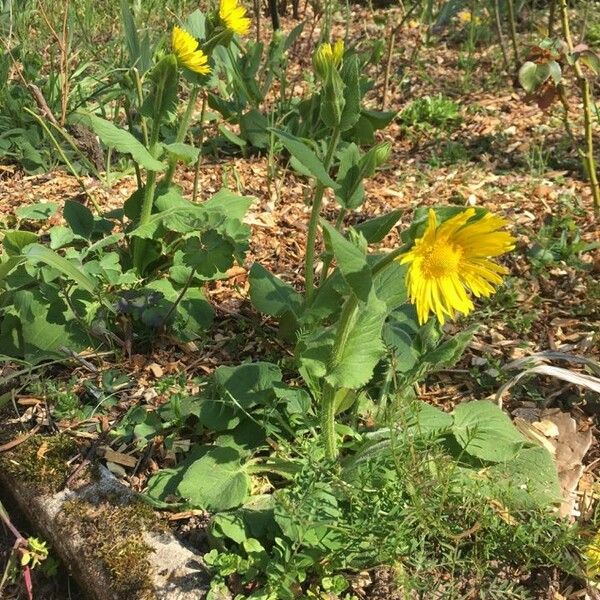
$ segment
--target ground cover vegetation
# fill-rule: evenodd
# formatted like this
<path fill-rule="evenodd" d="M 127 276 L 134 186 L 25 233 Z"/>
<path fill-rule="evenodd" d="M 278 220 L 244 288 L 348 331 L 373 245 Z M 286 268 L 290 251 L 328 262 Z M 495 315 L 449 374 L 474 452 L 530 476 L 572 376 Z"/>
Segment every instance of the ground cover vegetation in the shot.
<path fill-rule="evenodd" d="M 382 6 L 312 2 L 247 6 L 236 0 L 202 3 L 172 0 L 94 4 L 85 0 L 4 0 L 0 5 L 0 361 L 0 470 L 53 493 L 71 484 L 84 465 L 105 468 L 139 494 L 144 522 L 155 519 L 201 553 L 210 573 L 207 599 L 552 598 L 595 597 L 600 576 L 596 432 L 600 371 L 600 270 L 597 88 L 600 15 L 593 1 L 418 0 Z M 0 503 L 1 593 L 10 598 L 77 598 L 50 547 Z M 90 538 L 97 528 L 78 506 L 65 515 L 89 542 L 89 555 L 113 576 L 117 590 L 152 598 L 144 582 L 146 550 L 116 509 L 105 506 L 104 536 L 116 522 L 120 548 Z"/>

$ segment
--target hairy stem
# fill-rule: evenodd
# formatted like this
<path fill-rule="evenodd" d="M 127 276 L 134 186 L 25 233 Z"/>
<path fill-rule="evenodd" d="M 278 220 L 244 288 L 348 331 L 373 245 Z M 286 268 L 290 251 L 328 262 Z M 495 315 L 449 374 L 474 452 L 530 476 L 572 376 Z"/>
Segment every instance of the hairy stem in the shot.
<path fill-rule="evenodd" d="M 196 84 L 191 91 L 187 106 L 179 125 L 176 137 L 176 143 L 181 143 L 185 138 L 189 129 L 191 119 L 198 95 L 199 88 Z M 170 185 L 174 175 L 177 163 L 177 159 L 175 156 L 171 156 L 169 160 L 166 174 L 163 180 L 166 186 Z"/>

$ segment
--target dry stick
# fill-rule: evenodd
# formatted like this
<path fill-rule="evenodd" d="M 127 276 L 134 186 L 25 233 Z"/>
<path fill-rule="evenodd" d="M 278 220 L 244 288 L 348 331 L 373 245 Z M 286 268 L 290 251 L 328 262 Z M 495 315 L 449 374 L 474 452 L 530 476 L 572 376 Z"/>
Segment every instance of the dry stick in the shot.
<path fill-rule="evenodd" d="M 396 33 L 395 28 L 392 27 L 388 47 L 386 63 L 384 82 L 382 97 L 382 110 L 386 110 L 389 84 L 391 68 Z"/>
<path fill-rule="evenodd" d="M 400 31 L 405 23 L 417 7 L 416 3 L 406 12 L 402 6 L 404 13 L 397 27 L 392 27 L 391 32 L 386 61 L 386 64 L 382 102 L 382 110 L 385 110 L 387 103 L 387 97 L 389 85 L 389 81 L 391 72 L 391 66 L 395 41 L 396 33 Z"/>
<path fill-rule="evenodd" d="M 518 51 L 517 38 L 515 16 L 514 9 L 513 0 L 507 0 L 508 13 L 509 17 L 510 27 L 511 40 L 513 48 L 514 59 L 515 65 L 515 71 L 518 71 L 520 66 L 520 60 Z"/>
<path fill-rule="evenodd" d="M 25 107 L 24 110 L 34 117 L 38 123 L 42 128 L 56 149 L 65 164 L 77 181 L 82 191 L 92 204 L 97 213 L 101 216 L 102 210 L 87 188 L 83 179 L 77 172 L 60 145 L 42 118 L 40 117 L 34 112 Z"/>
<path fill-rule="evenodd" d="M 508 72 L 510 68 L 510 65 L 508 56 L 508 52 L 502 28 L 502 23 L 499 6 L 499 0 L 494 0 L 493 3 L 494 12 L 496 28 L 498 39 L 502 54 L 504 66 L 506 71 Z"/>
<path fill-rule="evenodd" d="M 47 26 L 59 49 L 60 57 L 61 97 L 61 125 L 65 124 L 68 103 L 69 81 L 67 76 L 68 64 L 67 30 L 69 0 L 66 0 L 64 17 L 61 35 L 59 35 L 52 25 L 45 9 L 43 2 L 39 2 L 39 10 Z"/>
<path fill-rule="evenodd" d="M 253 4 L 254 8 L 256 27 L 256 42 L 258 43 L 260 42 L 261 28 L 261 4 L 260 0 L 254 0 Z"/>
<path fill-rule="evenodd" d="M 592 101 L 590 84 L 582 70 L 581 66 L 576 60 L 573 66 L 582 91 L 584 111 L 585 151 L 582 153 L 590 184 L 594 205 L 594 212 L 597 217 L 600 215 L 600 186 L 597 175 L 594 155 L 593 138 L 592 113 Z M 573 50 L 573 44 L 569 21 L 567 2 L 566 0 L 559 0 L 560 14 L 563 33 L 566 42 L 571 54 Z"/>
<path fill-rule="evenodd" d="M 556 16 L 556 0 L 550 0 L 550 5 L 548 21 L 548 37 L 552 37 L 553 35 L 554 28 Z"/>

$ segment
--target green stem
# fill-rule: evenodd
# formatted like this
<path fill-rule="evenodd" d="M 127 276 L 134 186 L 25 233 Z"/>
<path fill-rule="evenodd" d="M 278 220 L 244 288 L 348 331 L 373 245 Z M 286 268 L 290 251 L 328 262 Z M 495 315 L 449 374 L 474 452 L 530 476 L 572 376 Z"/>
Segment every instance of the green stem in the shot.
<path fill-rule="evenodd" d="M 304 270 L 305 278 L 305 303 L 310 305 L 314 292 L 314 273 L 315 251 L 316 239 L 318 224 L 325 187 L 320 181 L 316 186 L 315 196 L 313 200 L 307 235 L 306 249 Z M 324 162 L 325 171 L 328 172 L 340 137 L 340 132 L 338 128 L 335 128 L 332 133 L 327 153 Z"/>
<path fill-rule="evenodd" d="M 200 119 L 200 135 L 198 145 L 200 151 L 198 157 L 195 167 L 192 202 L 196 202 L 199 188 L 199 182 L 200 168 L 202 161 L 202 150 L 204 139 L 204 123 L 207 101 L 207 95 L 204 93 L 202 100 Z"/>
<path fill-rule="evenodd" d="M 156 171 L 148 171 L 141 208 L 139 221 L 139 225 L 145 224 L 151 217 L 153 206 L 156 187 L 156 179 L 157 175 Z M 158 139 L 159 138 L 161 122 L 163 116 L 162 111 L 157 110 L 154 115 L 151 134 L 148 149 L 150 154 L 154 157 L 156 157 Z M 133 246 L 133 264 L 140 274 L 142 270 L 143 255 L 147 246 L 147 240 L 143 239 L 135 239 Z M 160 81 L 157 87 L 157 97 L 161 98 L 164 92 L 164 81 Z"/>
<path fill-rule="evenodd" d="M 327 460 L 333 461 L 338 458 L 337 438 L 335 428 L 335 389 L 326 382 L 323 391 L 321 406 L 321 432 L 325 453 Z"/>
<path fill-rule="evenodd" d="M 182 143 L 189 129 L 191 119 L 198 95 L 199 88 L 196 84 L 191 90 L 189 100 L 184 114 L 179 125 L 176 137 L 176 143 Z M 177 159 L 174 155 L 169 158 L 167 171 L 163 181 L 167 187 L 170 185 L 174 175 L 177 163 Z"/>

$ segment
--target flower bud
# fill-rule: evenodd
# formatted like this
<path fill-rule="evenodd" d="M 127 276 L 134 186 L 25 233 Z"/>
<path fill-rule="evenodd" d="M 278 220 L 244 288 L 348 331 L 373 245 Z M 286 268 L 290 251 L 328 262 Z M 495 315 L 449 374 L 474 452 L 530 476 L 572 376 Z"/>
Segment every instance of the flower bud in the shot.
<path fill-rule="evenodd" d="M 329 43 L 324 43 L 319 46 L 313 55 L 313 67 L 316 74 L 323 80 L 325 80 L 330 70 L 338 68 L 341 64 L 344 52 L 344 44 L 343 40 L 338 40 L 333 46 Z"/>
<path fill-rule="evenodd" d="M 392 151 L 392 144 L 389 142 L 384 142 L 377 145 L 374 149 L 374 158 L 375 168 L 377 168 L 388 161 L 390 159 Z"/>

